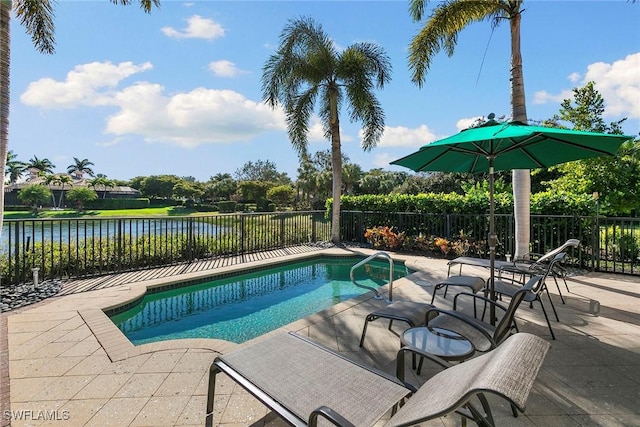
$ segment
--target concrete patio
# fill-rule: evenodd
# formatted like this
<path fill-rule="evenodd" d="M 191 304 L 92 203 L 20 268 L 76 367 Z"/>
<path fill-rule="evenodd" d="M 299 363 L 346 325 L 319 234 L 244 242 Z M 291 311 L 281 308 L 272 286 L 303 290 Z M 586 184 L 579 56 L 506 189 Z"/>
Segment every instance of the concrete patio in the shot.
<path fill-rule="evenodd" d="M 209 367 L 217 354 L 232 350 L 237 345 L 220 340 L 192 339 L 133 346 L 103 313 L 102 309 L 125 303 L 143 294 L 148 286 L 157 286 L 162 282 L 154 280 L 57 297 L 30 307 L 1 315 L 8 337 L 2 350 L 3 364 L 8 373 L 2 381 L 2 426 L 204 426 Z M 514 419 L 504 401 L 496 397 L 490 398 L 498 426 L 640 426 L 640 277 L 587 273 L 568 279 L 570 293 L 561 285 L 567 304 L 561 303 L 552 280 L 548 283 L 561 321 L 551 322 L 558 340 L 552 340 L 539 306 L 522 305 L 517 314 L 520 330 L 536 334 L 549 340 L 552 345 L 529 400 L 526 412 Z M 393 373 L 402 325 L 398 323 L 390 332 L 384 319 L 371 323 L 363 350 L 358 345 L 365 315 L 383 303 L 368 294 L 281 328 L 295 331 L 359 361 Z M 221 426 L 280 426 L 285 424 L 259 402 L 226 377 L 217 382 L 214 424 Z M 394 283 L 394 300 L 431 301 L 432 283 L 447 276 L 447 261 L 413 256 L 401 256 L 415 273 Z M 422 425 L 445 426 L 460 425 L 460 417 L 452 415 Z M 424 381 L 437 370 L 430 367 L 417 377 L 412 370 L 408 379 L 417 383 Z M 332 254 L 371 253 L 367 250 L 334 248 L 321 251 Z M 445 300 L 439 291 L 435 305 L 449 308 L 453 287 Z M 465 267 L 462 274 L 488 276 L 485 269 Z M 310 254 L 295 254 L 278 260 L 302 258 Z M 189 278 L 213 273 L 207 271 L 191 274 Z M 248 264 L 225 269 L 247 269 Z"/>

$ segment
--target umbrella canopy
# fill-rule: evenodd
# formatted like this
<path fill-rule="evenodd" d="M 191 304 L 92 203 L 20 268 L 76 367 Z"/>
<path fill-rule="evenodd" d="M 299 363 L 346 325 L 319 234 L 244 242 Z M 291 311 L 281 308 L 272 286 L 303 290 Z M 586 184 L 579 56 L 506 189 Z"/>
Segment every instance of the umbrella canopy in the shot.
<path fill-rule="evenodd" d="M 605 155 L 613 155 L 622 143 L 633 137 L 622 135 L 614 135 L 528 125 L 517 122 L 502 123 L 491 120 L 481 126 L 464 130 L 459 133 L 423 146 L 418 151 L 390 163 L 410 168 L 415 171 L 437 171 L 478 173 L 489 172 L 490 160 L 493 159 L 494 170 L 530 169 L 545 168 L 566 162 Z"/>
<path fill-rule="evenodd" d="M 622 143 L 633 137 L 622 135 L 615 135 L 527 125 L 519 122 L 495 122 L 491 113 L 488 122 L 480 126 L 466 129 L 455 135 L 422 146 L 419 150 L 390 163 L 417 171 L 437 171 L 477 173 L 489 172 L 490 218 L 489 234 L 490 264 L 490 278 L 489 285 L 492 299 L 495 299 L 494 286 L 494 268 L 496 239 L 494 216 L 494 171 L 501 170 L 545 168 L 565 162 L 607 155 L 614 155 Z M 495 314 L 493 304 L 490 318 L 493 324 Z"/>

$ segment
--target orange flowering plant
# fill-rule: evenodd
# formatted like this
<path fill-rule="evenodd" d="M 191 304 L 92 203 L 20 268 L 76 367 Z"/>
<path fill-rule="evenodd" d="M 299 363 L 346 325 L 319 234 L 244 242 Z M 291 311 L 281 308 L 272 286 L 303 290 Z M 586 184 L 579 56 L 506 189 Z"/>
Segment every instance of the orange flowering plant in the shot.
<path fill-rule="evenodd" d="M 393 249 L 401 247 L 405 240 L 405 233 L 403 232 L 397 233 L 393 231 L 391 227 L 385 226 L 378 226 L 370 229 L 366 229 L 364 236 L 374 248 L 379 249 L 385 248 L 388 249 Z"/>

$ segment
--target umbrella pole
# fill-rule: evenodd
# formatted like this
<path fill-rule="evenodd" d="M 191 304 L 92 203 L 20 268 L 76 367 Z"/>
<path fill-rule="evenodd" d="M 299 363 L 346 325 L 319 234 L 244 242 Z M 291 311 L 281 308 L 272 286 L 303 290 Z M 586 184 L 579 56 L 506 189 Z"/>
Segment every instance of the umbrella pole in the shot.
<path fill-rule="evenodd" d="M 494 157 L 491 156 L 488 158 L 489 162 L 489 192 L 490 204 L 489 233 L 488 238 L 490 254 L 490 277 L 489 281 L 490 299 L 495 302 L 496 298 L 494 285 L 495 279 L 495 273 L 494 273 L 497 236 L 495 232 L 494 203 Z M 495 314 L 495 305 L 491 303 L 490 310 L 490 324 L 494 326 L 496 321 Z"/>

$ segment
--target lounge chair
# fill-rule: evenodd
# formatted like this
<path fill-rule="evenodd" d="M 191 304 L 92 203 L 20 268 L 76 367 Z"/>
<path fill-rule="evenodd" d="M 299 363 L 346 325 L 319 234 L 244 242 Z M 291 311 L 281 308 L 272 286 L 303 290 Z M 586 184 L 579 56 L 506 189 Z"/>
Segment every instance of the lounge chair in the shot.
<path fill-rule="evenodd" d="M 333 425 L 367 427 L 375 424 L 391 410 L 392 415 L 384 426 L 409 426 L 456 412 L 480 425 L 494 425 L 494 420 L 489 405 L 483 393 L 493 393 L 503 397 L 523 412 L 527 399 L 549 347 L 547 341 L 530 334 L 517 334 L 511 337 L 501 346 L 492 352 L 459 364 L 437 374 L 418 389 L 383 372 L 357 363 L 299 335 L 281 333 L 215 358 L 210 370 L 206 414 L 206 425 L 211 426 L 213 422 L 215 379 L 218 373 L 224 373 L 293 426 Z M 477 408 L 474 397 L 480 400 L 482 409 Z"/>
<path fill-rule="evenodd" d="M 487 352 L 496 348 L 510 335 L 518 330 L 515 320 L 515 314 L 521 303 L 539 284 L 545 278 L 542 276 L 534 276 L 525 285 L 520 287 L 512 296 L 508 306 L 504 305 L 500 302 L 477 294 L 464 292 L 457 294 L 454 298 L 453 309 L 451 310 L 434 307 L 425 312 L 425 318 L 429 318 L 427 326 L 440 328 L 458 333 L 471 341 L 477 352 Z M 494 305 L 502 315 L 498 323 L 494 325 L 484 320 L 487 310 L 487 305 Z M 464 311 L 459 302 L 463 298 L 472 298 L 474 305 L 463 307 L 468 311 Z M 482 314 L 478 313 L 478 302 L 482 303 Z M 474 314 L 469 313 L 472 309 Z"/>
<path fill-rule="evenodd" d="M 534 301 L 538 301 L 541 307 L 551 335 L 555 341 L 555 336 L 544 304 L 541 297 L 541 293 L 546 293 L 557 321 L 559 321 L 558 315 L 548 290 L 546 283 L 546 278 L 557 270 L 556 265 L 562 263 L 566 256 L 566 252 L 560 252 L 549 262 L 543 275 L 543 279 L 538 282 L 537 286 L 533 288 L 530 292 L 526 294 L 524 300 L 532 305 Z M 522 283 L 518 282 L 515 278 L 510 279 L 506 278 L 501 278 L 494 281 L 494 290 L 496 294 L 501 295 L 512 296 L 522 288 Z M 532 274 L 529 270 L 526 274 Z"/>
<path fill-rule="evenodd" d="M 391 330 L 394 321 L 400 321 L 406 323 L 408 327 L 412 327 L 424 324 L 425 320 L 425 312 L 434 306 L 430 304 L 410 301 L 396 301 L 389 304 L 384 307 L 370 313 L 366 316 L 360 340 L 359 346 L 363 347 L 369 323 L 379 319 L 389 319 L 389 324 L 388 329 Z"/>
<path fill-rule="evenodd" d="M 544 254 L 530 253 L 525 254 L 522 258 L 511 261 L 494 260 L 494 268 L 498 270 L 500 274 L 507 272 L 515 275 L 530 276 L 542 274 L 546 271 L 549 263 L 559 253 L 564 252 L 571 247 L 578 247 L 581 242 L 577 239 L 568 239 L 564 244 Z M 451 275 L 451 268 L 456 265 L 460 266 L 459 274 L 461 274 L 463 265 L 474 266 L 486 268 L 490 268 L 490 259 L 467 257 L 458 257 L 448 262 L 448 275 Z M 561 291 L 557 281 L 557 277 L 562 278 L 568 292 L 569 290 L 566 280 L 566 271 L 557 263 L 550 275 L 554 278 L 560 296 L 563 303 L 565 302 Z"/>

